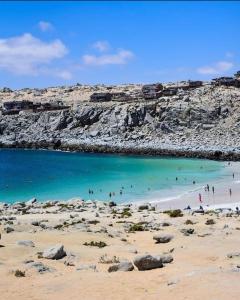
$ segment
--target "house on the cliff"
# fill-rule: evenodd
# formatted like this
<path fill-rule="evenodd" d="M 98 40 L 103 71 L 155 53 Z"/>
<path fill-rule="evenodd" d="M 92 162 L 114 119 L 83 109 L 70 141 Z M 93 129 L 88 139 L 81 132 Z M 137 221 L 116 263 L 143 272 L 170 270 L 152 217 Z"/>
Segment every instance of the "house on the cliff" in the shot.
<path fill-rule="evenodd" d="M 120 101 L 122 102 L 127 101 L 131 99 L 130 95 L 129 95 L 124 92 L 112 92 L 111 95 L 111 100 L 113 101 L 117 101 L 121 102 Z"/>
<path fill-rule="evenodd" d="M 62 101 L 49 102 L 45 103 L 34 103 L 31 101 L 25 100 L 21 100 L 23 101 L 10 101 L 4 102 L 2 106 L 2 110 L 3 114 L 7 115 L 15 114 L 19 114 L 20 110 L 21 111 L 37 112 L 44 111 L 57 110 L 66 109 L 70 107 L 71 106 L 68 106 L 64 105 Z"/>
<path fill-rule="evenodd" d="M 161 93 L 161 96 L 173 96 L 177 94 L 178 90 L 178 88 L 176 87 L 166 87 L 168 88 L 164 88 Z"/>
<path fill-rule="evenodd" d="M 239 89 L 240 85 L 240 80 L 236 78 L 232 77 L 218 77 L 220 78 L 216 78 L 212 80 L 211 84 L 215 86 L 221 86 L 232 87 L 230 86 L 234 87 L 238 87 Z"/>
<path fill-rule="evenodd" d="M 159 98 L 163 89 L 163 85 L 159 83 L 155 84 L 151 84 L 143 85 L 142 90 L 143 98 L 147 100 L 148 99 L 155 99 Z"/>
<path fill-rule="evenodd" d="M 105 102 L 110 101 L 112 100 L 112 96 L 111 93 L 103 92 L 97 92 L 93 93 L 90 97 L 90 101 L 93 102 Z"/>
<path fill-rule="evenodd" d="M 188 83 L 188 87 L 191 88 L 197 88 L 202 86 L 203 84 L 203 82 L 198 80 L 194 81 L 193 80 L 189 80 Z"/>
<path fill-rule="evenodd" d="M 3 103 L 2 108 L 3 114 L 18 114 L 20 111 L 25 110 L 32 110 L 34 105 L 32 101 L 24 100 L 20 101 L 8 101 Z"/>

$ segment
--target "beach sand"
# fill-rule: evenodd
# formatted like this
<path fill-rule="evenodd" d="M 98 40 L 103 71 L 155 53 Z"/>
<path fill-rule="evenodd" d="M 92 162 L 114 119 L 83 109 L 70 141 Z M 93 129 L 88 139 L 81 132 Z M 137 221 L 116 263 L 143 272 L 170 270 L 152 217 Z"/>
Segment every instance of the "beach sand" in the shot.
<path fill-rule="evenodd" d="M 110 209 L 106 206 L 105 210 L 99 209 L 102 204 L 93 205 L 89 202 L 82 211 L 72 208 L 71 213 L 66 209 L 57 210 L 55 206 L 47 208 L 48 213 L 16 215 L 16 219 L 11 226 L 2 221 L 1 227 L 2 237 L 0 244 L 5 246 L 0 248 L 0 290 L 1 300 L 26 300 L 30 299 L 39 300 L 92 299 L 180 299 L 213 299 L 224 300 L 239 299 L 240 256 L 233 258 L 226 257 L 230 253 L 240 251 L 240 218 L 235 214 L 213 213 L 201 215 L 196 213 L 185 212 L 183 217 L 170 218 L 167 214 L 151 208 L 139 211 L 136 207 L 130 209 L 132 216 L 123 219 L 120 213 L 123 207 L 114 207 Z M 158 254 L 169 253 L 174 257 L 173 262 L 161 268 L 145 271 L 138 271 L 135 265 L 133 272 L 122 272 L 108 273 L 108 267 L 113 264 L 105 264 L 99 263 L 100 257 L 105 254 L 109 257 L 117 256 L 121 261 L 126 259 L 132 262 L 137 255 L 142 255 L 147 253 L 154 255 Z M 71 253 L 75 255 L 74 266 L 66 266 L 64 262 L 66 258 L 58 260 L 52 260 L 38 257 L 37 252 L 41 252 L 48 247 L 59 243 L 64 245 L 67 254 Z M 33 260 L 51 268 L 51 272 L 45 272 L 41 274 L 23 262 L 27 260 Z M 153 239 L 154 233 L 171 234 L 175 237 L 168 243 L 162 244 L 156 244 Z M 83 224 L 87 224 L 89 230 L 85 230 L 78 224 L 57 229 L 53 229 L 54 225 L 84 218 Z M 126 231 L 126 224 L 133 224 L 129 222 L 148 224 L 148 230 L 132 232 Z M 76 271 L 77 266 L 82 264 L 96 264 L 97 273 L 92 270 Z M 84 246 L 83 242 L 102 241 L 106 242 L 107 246 L 103 248 Z M 30 240 L 34 242 L 35 247 L 20 246 L 15 243 L 20 240 Z M 31 221 L 46 220 L 47 229 L 31 225 Z M 18 269 L 26 272 L 24 277 L 15 277 L 13 271 Z M 187 236 L 182 233 L 181 229 L 194 228 L 194 233 Z M 7 234 L 3 229 L 7 226 L 14 228 L 13 232 Z M 214 219 L 215 224 L 211 225 L 204 224 L 209 219 Z M 98 220 L 98 224 L 89 224 L 88 220 Z M 184 224 L 186 220 L 190 220 L 194 223 L 190 225 Z M 10 210 L 5 211 L 6 217 L 10 217 Z M 163 226 L 164 222 L 168 222 L 170 226 Z"/>

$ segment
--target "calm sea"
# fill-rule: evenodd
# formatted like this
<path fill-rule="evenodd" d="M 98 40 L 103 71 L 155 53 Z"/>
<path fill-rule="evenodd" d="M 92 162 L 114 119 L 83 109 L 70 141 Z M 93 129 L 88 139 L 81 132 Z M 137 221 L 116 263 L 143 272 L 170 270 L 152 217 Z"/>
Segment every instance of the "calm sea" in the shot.
<path fill-rule="evenodd" d="M 0 152 L 0 201 L 11 203 L 17 201 L 26 201 L 35 196 L 38 200 L 44 201 L 47 200 L 66 200 L 75 197 L 80 197 L 84 199 L 113 200 L 117 202 L 121 202 L 150 199 L 154 196 L 154 198 L 166 198 L 184 191 L 190 190 L 196 187 L 207 183 L 216 179 L 224 178 L 224 163 L 215 161 L 196 159 L 150 157 L 100 154 L 72 153 L 48 151 L 22 150 L 10 150 L 2 149 Z M 93 190 L 93 194 L 89 194 L 89 190 Z M 195 186 L 192 181 L 196 182 Z"/>

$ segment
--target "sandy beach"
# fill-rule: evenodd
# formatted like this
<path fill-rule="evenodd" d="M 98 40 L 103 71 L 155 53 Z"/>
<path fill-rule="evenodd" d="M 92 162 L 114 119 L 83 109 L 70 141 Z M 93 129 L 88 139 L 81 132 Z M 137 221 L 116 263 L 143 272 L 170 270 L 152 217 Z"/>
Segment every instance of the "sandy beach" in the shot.
<path fill-rule="evenodd" d="M 7 207 L 1 207 L 0 271 L 1 276 L 0 287 L 1 299 L 6 300 L 17 299 L 32 299 L 36 300 L 53 299 L 130 299 L 160 299 L 193 299 L 201 299 L 205 297 L 212 299 L 238 299 L 239 288 L 240 254 L 238 245 L 240 241 L 239 232 L 240 228 L 239 217 L 233 210 L 211 211 L 202 214 L 192 211 L 184 211 L 182 216 L 172 217 L 170 212 L 166 213 L 154 208 L 152 204 L 135 206 L 118 205 L 110 207 L 108 203 L 88 201 L 84 202 L 76 199 L 66 202 L 40 204 L 32 200 L 24 206 L 17 204 Z M 135 261 L 139 255 L 145 257 L 147 253 L 153 256 L 160 255 L 163 260 L 170 257 L 172 261 L 168 263 L 163 263 L 163 267 L 142 271 L 138 270 Z M 61 259 L 50 259 L 43 256 L 47 248 L 61 244 L 64 248 L 65 254 Z M 108 272 L 109 266 L 116 265 L 126 260 L 135 267 L 133 271 L 126 271 Z M 153 238 L 156 234 L 163 238 L 170 237 L 170 241 L 157 243 Z M 93 242 L 106 242 L 102 248 L 83 244 Z M 20 277 L 16 277 L 17 270 L 22 272 Z"/>

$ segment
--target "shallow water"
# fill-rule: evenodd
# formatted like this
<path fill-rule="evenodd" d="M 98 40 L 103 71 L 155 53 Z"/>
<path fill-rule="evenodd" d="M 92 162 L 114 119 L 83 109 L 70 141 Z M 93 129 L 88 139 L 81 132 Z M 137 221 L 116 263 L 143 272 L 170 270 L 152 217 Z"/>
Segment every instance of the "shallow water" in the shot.
<path fill-rule="evenodd" d="M 225 178 L 225 163 L 207 160 L 195 159 L 156 157 L 79 153 L 75 153 L 29 150 L 12 150 L 2 149 L 0 152 L 0 201 L 11 203 L 17 201 L 25 201 L 35 196 L 39 200 L 48 200 L 59 199 L 66 200 L 75 197 L 80 197 L 84 199 L 113 200 L 117 202 L 122 202 L 155 198 L 167 198 L 185 191 L 191 190 L 199 186 L 217 179 Z M 89 189 L 93 190 L 94 194 L 89 194 Z M 112 197 L 108 196 L 111 191 Z M 192 181 L 196 182 L 195 186 Z"/>

